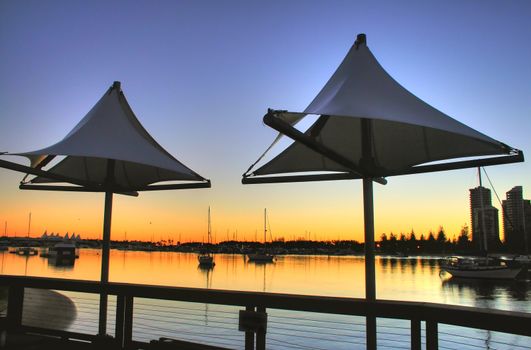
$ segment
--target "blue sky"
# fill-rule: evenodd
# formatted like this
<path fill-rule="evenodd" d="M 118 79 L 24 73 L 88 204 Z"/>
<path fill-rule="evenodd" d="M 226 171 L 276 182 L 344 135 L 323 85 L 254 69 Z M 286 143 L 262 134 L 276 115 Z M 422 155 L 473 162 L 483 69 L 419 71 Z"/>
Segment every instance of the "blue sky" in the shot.
<path fill-rule="evenodd" d="M 304 235 L 307 230 L 323 236 L 360 239 L 362 232 L 361 187 L 360 181 L 313 184 L 241 186 L 241 175 L 274 138 L 275 132 L 261 123 L 267 107 L 303 111 L 337 67 L 360 32 L 366 33 L 370 49 L 385 69 L 406 88 L 430 104 L 458 120 L 494 138 L 524 151 L 527 156 L 531 150 L 531 45 L 531 3 L 527 1 L 375 1 L 367 2 L 345 1 L 156 1 L 88 1 L 4 1 L 0 1 L 0 151 L 16 152 L 37 149 L 58 141 L 83 117 L 114 80 L 120 80 L 126 97 L 143 125 L 162 146 L 188 166 L 213 181 L 213 189 L 207 190 L 140 195 L 139 199 L 118 198 L 114 229 L 131 232 L 128 237 L 142 237 L 154 229 L 161 235 L 183 233 L 198 237 L 204 231 L 206 207 L 212 204 L 214 229 L 224 233 L 236 230 L 250 234 L 261 227 L 261 208 L 268 206 L 272 221 L 286 237 Z M 478 184 L 473 170 L 390 178 L 390 185 L 376 187 L 376 232 L 425 231 L 444 225 L 453 233 L 468 220 L 468 188 Z M 33 211 L 36 232 L 45 228 L 64 232 L 81 221 L 79 230 L 87 235 L 100 228 L 102 200 L 98 195 L 31 193 L 17 190 L 19 174 L 0 170 L 0 187 L 4 195 L 0 203 L 0 219 L 21 230 L 26 226 L 27 212 Z M 531 185 L 531 166 L 527 163 L 487 168 L 500 197 L 514 185 L 523 185 L 527 199 Z M 44 208 L 74 219 L 60 225 L 59 214 L 44 214 Z M 134 224 L 129 221 L 127 212 L 146 213 Z M 159 222 L 155 228 L 147 222 Z"/>

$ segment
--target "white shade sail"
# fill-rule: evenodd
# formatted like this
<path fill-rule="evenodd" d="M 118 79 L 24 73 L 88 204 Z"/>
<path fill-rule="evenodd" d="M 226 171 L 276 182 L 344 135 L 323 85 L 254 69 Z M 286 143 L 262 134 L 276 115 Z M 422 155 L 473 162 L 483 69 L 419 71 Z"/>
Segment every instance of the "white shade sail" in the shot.
<path fill-rule="evenodd" d="M 68 133 L 64 139 L 49 147 L 37 151 L 15 154 L 30 158 L 31 167 L 0 159 L 0 167 L 28 174 L 20 184 L 19 189 L 60 191 L 105 192 L 105 205 L 103 222 L 101 275 L 100 283 L 107 283 L 109 279 L 109 263 L 113 193 L 137 196 L 139 191 L 202 188 L 210 188 L 210 182 L 181 163 L 159 145 L 142 126 L 132 111 L 121 90 L 119 82 L 115 82 L 111 87 L 79 123 Z M 107 311 L 108 295 L 105 290 L 101 290 L 100 299 L 98 335 L 107 335 Z M 65 157 L 49 169 L 43 170 L 56 155 Z M 157 184 L 165 181 L 188 181 L 186 183 Z M 26 179 L 29 174 L 37 176 L 27 182 Z M 49 185 L 54 182 L 65 183 L 68 185 Z"/>
<path fill-rule="evenodd" d="M 384 71 L 366 45 L 365 35 L 361 34 L 339 67 L 317 96 L 302 113 L 271 110 L 264 116 L 264 122 L 280 133 L 269 148 L 243 175 L 242 184 L 336 180 L 362 178 L 363 185 L 365 272 L 365 298 L 369 301 L 376 301 L 373 182 L 386 183 L 385 177 L 390 176 L 523 161 L 523 154 L 453 119 L 425 103 L 406 90 Z M 279 139 L 283 134 L 295 141 L 270 161 L 253 171 L 252 170 Z M 377 349 L 376 317 L 368 316 L 365 323 L 367 349 Z M 293 126 L 308 114 L 319 115 L 318 119 L 304 133 Z M 464 157 L 477 157 L 473 160 L 456 160 Z M 487 160 L 476 156 L 491 156 Z M 432 164 L 445 159 L 443 164 Z M 497 158 L 491 155 L 504 155 Z"/>
<path fill-rule="evenodd" d="M 267 116 L 275 122 L 285 123 L 288 129 L 309 114 L 319 115 L 318 120 L 300 137 L 337 155 L 353 166 L 341 164 L 327 156 L 326 152 L 320 152 L 298 139 L 273 159 L 252 172 L 248 171 L 244 176 L 265 175 L 301 172 L 351 172 L 354 168 L 359 175 L 385 176 L 407 171 L 416 166 L 436 161 L 468 157 L 518 153 L 518 151 L 475 130 L 455 120 L 424 102 L 405 89 L 383 69 L 366 45 L 364 36 L 359 36 L 357 42 L 352 47 L 334 74 L 304 112 L 270 111 Z M 369 140 L 370 148 L 361 146 L 364 137 Z M 364 158 L 364 151 L 371 156 Z"/>
<path fill-rule="evenodd" d="M 166 181 L 208 181 L 202 177 L 176 159 L 159 145 L 146 131 L 135 116 L 121 91 L 119 82 L 115 82 L 83 119 L 68 133 L 64 139 L 49 147 L 35 151 L 17 154 L 30 158 L 32 167 L 39 168 L 46 165 L 53 156 L 67 156 L 47 171 L 51 173 L 76 180 L 80 183 L 95 184 L 102 184 L 106 181 L 108 174 L 107 168 L 109 160 L 114 160 L 114 172 L 112 182 L 123 190 L 139 190 L 151 184 Z M 41 183 L 57 182 L 57 180 L 41 176 L 37 176 L 29 182 L 34 184 Z"/>

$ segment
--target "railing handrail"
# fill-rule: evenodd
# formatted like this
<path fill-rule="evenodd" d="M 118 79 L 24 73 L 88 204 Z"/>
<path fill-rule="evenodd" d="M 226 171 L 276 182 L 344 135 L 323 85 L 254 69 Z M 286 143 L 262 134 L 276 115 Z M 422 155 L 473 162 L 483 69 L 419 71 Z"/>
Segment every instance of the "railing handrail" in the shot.
<path fill-rule="evenodd" d="M 74 280 L 54 278 L 0 275 L 0 285 L 21 287 L 95 293 L 103 292 L 112 295 L 119 295 L 146 298 L 237 306 L 251 306 L 278 309 L 358 316 L 370 316 L 388 318 L 430 321 L 447 324 L 509 333 L 527 336 L 531 336 L 531 313 L 480 308 L 474 307 L 423 302 L 384 300 L 369 301 L 359 298 L 320 296 L 225 290 L 132 284 L 111 282 L 103 284 L 98 281 Z"/>

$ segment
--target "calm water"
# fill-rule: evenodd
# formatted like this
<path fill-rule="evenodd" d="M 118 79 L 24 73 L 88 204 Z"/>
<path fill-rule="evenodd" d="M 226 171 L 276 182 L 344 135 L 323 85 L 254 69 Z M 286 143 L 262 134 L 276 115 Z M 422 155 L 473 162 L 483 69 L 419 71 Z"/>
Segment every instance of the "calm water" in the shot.
<path fill-rule="evenodd" d="M 198 269 L 196 254 L 167 252 L 143 252 L 111 250 L 110 281 L 175 286 L 333 296 L 364 297 L 364 257 L 342 256 L 279 256 L 274 264 L 249 264 L 242 255 L 215 255 L 216 266 L 211 270 Z M 376 257 L 377 298 L 384 299 L 445 303 L 517 311 L 531 312 L 531 281 L 505 282 L 479 281 L 454 281 L 446 276 L 440 276 L 440 259 L 432 257 L 389 258 Z M 209 334 L 209 343 L 238 348 L 242 347 L 242 334 L 237 331 L 237 308 L 202 304 L 169 302 L 138 299 L 135 303 L 135 336 L 141 341 L 167 336 L 204 341 L 204 333 Z M 364 318 L 359 318 L 269 310 L 268 349 L 341 349 L 364 347 Z M 1 257 L 1 274 L 55 277 L 88 280 L 99 280 L 101 255 L 99 250 L 82 249 L 73 267 L 57 267 L 41 256 L 23 257 L 5 253 Z M 531 348 L 530 339 L 474 330 L 465 330 L 447 326 L 441 329 L 441 348 L 523 348 Z M 378 320 L 379 347 L 408 348 L 409 322 L 395 320 Z M 76 303 L 78 317 L 69 330 L 91 332 L 97 325 L 97 300 L 89 294 L 68 293 Z M 177 333 L 175 324 L 176 320 L 182 323 Z"/>

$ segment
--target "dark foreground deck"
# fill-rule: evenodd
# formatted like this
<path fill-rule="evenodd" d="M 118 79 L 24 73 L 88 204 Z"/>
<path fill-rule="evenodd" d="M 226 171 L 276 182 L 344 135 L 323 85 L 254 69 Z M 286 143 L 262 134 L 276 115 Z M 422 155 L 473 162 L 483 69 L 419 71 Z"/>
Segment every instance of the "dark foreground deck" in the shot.
<path fill-rule="evenodd" d="M 531 337 L 531 314 L 525 313 L 428 303 L 379 300 L 370 302 L 363 299 L 217 290 L 139 285 L 119 283 L 102 284 L 98 282 L 17 276 L 0 276 L 0 285 L 9 287 L 7 314 L 1 320 L 4 347 L 10 349 L 161 349 L 215 350 L 231 348 L 231 346 L 209 345 L 208 339 L 216 334 L 205 333 L 194 341 L 171 336 L 172 340 L 160 338 L 166 336 L 162 329 L 155 333 L 154 342 L 139 339 L 134 333 L 143 331 L 138 324 L 132 325 L 136 316 L 154 317 L 144 310 L 167 307 L 150 304 L 144 300 L 183 302 L 194 304 L 230 307 L 232 311 L 217 311 L 228 315 L 224 320 L 232 320 L 230 324 L 225 324 L 222 320 L 207 320 L 200 326 L 207 330 L 217 324 L 223 324 L 222 331 L 231 333 L 237 348 L 263 350 L 271 346 L 266 346 L 268 327 L 268 313 L 280 310 L 288 315 L 301 313 L 383 320 L 396 319 L 407 323 L 406 341 L 396 348 L 426 349 L 439 349 L 439 325 L 450 325 L 506 333 L 520 336 Z M 79 328 L 75 331 L 67 331 L 56 327 L 50 319 L 49 325 L 41 319 L 32 320 L 27 310 L 31 304 L 30 293 L 33 289 L 63 291 L 92 296 L 92 302 L 104 294 L 115 301 L 102 313 L 98 313 L 98 303 L 89 304 L 84 311 L 105 316 L 97 321 L 97 328 Z M 176 328 L 176 323 L 195 323 L 189 316 L 192 309 L 177 308 L 165 313 L 155 313 L 156 317 L 149 322 L 163 322 L 169 328 Z M 376 344 L 378 337 L 376 328 L 362 328 L 356 341 L 346 341 L 349 348 L 362 347 L 366 344 Z M 336 340 L 340 338 L 335 329 L 320 324 L 304 334 L 298 331 L 297 336 L 313 339 L 307 334 L 329 334 L 335 335 Z M 341 323 L 352 329 L 348 322 Z M 97 334 L 110 334 L 113 336 L 101 336 Z M 523 342 L 531 345 L 530 339 Z M 81 313 L 84 307 L 78 306 Z"/>

